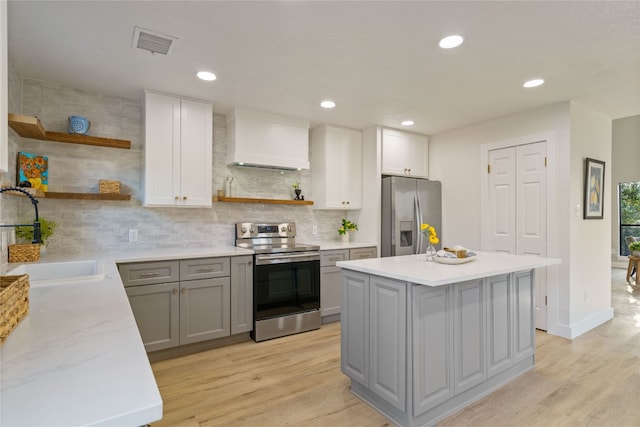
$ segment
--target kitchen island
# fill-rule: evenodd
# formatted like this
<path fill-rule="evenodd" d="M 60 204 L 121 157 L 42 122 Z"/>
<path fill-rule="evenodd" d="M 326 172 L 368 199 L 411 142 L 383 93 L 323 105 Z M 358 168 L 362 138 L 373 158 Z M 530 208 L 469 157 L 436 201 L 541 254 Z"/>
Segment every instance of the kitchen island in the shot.
<path fill-rule="evenodd" d="M 431 425 L 492 391 L 535 366 L 534 289 L 534 269 L 561 263 L 559 259 L 491 253 L 480 253 L 466 264 L 450 265 L 426 262 L 425 254 L 338 262 L 337 266 L 342 268 L 341 368 L 343 373 L 351 378 L 351 391 L 401 426 Z"/>

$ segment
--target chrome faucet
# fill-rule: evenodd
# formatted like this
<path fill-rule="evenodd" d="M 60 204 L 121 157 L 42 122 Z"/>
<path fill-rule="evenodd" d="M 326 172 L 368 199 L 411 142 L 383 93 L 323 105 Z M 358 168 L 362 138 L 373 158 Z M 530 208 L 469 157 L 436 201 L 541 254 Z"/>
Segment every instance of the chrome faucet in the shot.
<path fill-rule="evenodd" d="M 3 193 L 7 191 L 15 191 L 20 192 L 26 195 L 31 201 L 34 207 L 35 211 L 35 219 L 33 224 L 1 224 L 0 227 L 16 227 L 21 226 L 34 227 L 32 244 L 38 244 L 42 243 L 41 236 L 41 229 L 39 221 L 38 210 L 38 201 L 28 192 L 21 188 L 15 187 L 6 187 L 0 189 L 0 193 Z"/>

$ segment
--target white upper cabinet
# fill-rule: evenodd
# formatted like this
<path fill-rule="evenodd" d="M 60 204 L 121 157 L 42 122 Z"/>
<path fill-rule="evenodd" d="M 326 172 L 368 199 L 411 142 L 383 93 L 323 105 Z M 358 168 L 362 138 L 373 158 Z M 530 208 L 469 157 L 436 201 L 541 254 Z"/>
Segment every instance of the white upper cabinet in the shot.
<path fill-rule="evenodd" d="M 382 129 L 382 173 L 386 175 L 398 175 L 428 178 L 428 137 L 426 136 L 389 129 Z"/>
<path fill-rule="evenodd" d="M 144 171 L 144 206 L 195 207 L 212 207 L 212 153 L 213 135 L 212 131 L 213 111 L 212 104 L 145 91 L 145 138 Z"/>
<path fill-rule="evenodd" d="M 312 191 L 315 209 L 331 209 L 354 210 L 361 209 L 362 203 L 362 135 L 361 131 L 327 125 L 321 125 L 311 130 L 311 151 Z"/>

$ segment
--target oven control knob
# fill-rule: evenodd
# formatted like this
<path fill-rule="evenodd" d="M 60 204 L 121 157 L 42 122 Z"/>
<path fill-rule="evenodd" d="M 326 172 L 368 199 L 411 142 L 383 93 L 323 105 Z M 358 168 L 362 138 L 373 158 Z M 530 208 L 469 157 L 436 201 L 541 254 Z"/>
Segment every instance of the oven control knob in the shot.
<path fill-rule="evenodd" d="M 292 227 L 290 224 L 288 227 L 288 231 L 291 232 L 292 232 Z"/>
<path fill-rule="evenodd" d="M 286 229 L 284 226 L 280 228 L 282 229 L 279 231 L 284 232 L 286 231 Z"/>
<path fill-rule="evenodd" d="M 242 226 L 244 227 L 241 227 L 241 233 L 244 234 L 248 231 L 247 230 L 246 227 Z"/>

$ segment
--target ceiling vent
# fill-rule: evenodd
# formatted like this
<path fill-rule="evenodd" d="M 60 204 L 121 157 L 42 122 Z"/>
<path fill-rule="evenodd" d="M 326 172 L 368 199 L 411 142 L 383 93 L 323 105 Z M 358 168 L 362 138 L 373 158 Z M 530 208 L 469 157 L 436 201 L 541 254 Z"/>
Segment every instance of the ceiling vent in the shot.
<path fill-rule="evenodd" d="M 151 52 L 152 54 L 159 53 L 165 55 L 167 55 L 173 43 L 178 38 L 158 33 L 137 27 L 135 27 L 132 47 L 137 48 Z"/>

